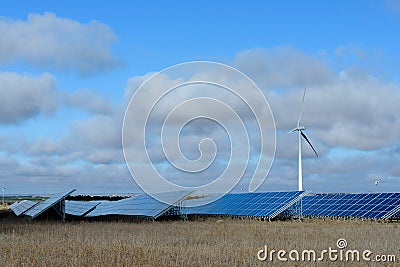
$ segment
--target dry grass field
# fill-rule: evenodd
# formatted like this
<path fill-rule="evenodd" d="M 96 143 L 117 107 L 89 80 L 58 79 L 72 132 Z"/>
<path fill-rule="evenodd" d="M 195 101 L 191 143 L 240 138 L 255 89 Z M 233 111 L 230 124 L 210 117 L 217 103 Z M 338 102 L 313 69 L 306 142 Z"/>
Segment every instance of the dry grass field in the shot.
<path fill-rule="evenodd" d="M 2 218 L 0 213 L 0 266 L 368 266 L 367 262 L 350 263 L 325 261 L 321 262 L 278 262 L 275 257 L 274 262 L 267 261 L 261 262 L 257 259 L 257 252 L 266 245 L 271 249 L 299 250 L 310 249 L 320 251 L 329 247 L 336 248 L 336 241 L 340 238 L 345 238 L 349 244 L 347 248 L 362 250 L 368 249 L 377 254 L 395 254 L 397 263 L 371 264 L 369 266 L 395 266 L 399 264 L 400 250 L 400 224 L 365 221 L 307 220 L 301 221 L 283 221 L 265 222 L 254 220 L 226 219 L 222 220 L 212 219 L 189 221 L 132 222 L 120 221 L 72 222 L 62 223 L 54 221 L 37 221 L 29 222 L 8 216 Z"/>

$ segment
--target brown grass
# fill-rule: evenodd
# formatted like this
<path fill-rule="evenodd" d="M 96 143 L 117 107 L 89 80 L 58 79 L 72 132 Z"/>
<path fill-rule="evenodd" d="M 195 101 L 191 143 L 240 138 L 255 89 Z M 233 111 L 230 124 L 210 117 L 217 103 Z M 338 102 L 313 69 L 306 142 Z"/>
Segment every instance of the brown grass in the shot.
<path fill-rule="evenodd" d="M 258 262 L 257 251 L 267 245 L 272 249 L 298 250 L 313 249 L 320 251 L 329 247 L 336 248 L 337 238 L 346 238 L 349 248 L 362 250 L 367 249 L 379 254 L 395 254 L 399 263 L 399 252 L 400 228 L 398 223 L 385 223 L 362 221 L 306 220 L 302 222 L 294 221 L 285 221 L 265 222 L 253 220 L 227 219 L 220 220 L 212 219 L 191 221 L 133 222 L 72 222 L 62 223 L 49 221 L 33 222 L 29 223 L 23 220 L 0 219 L 0 266 L 278 266 L 343 266 L 344 264 L 328 262 L 298 263 Z M 365 262 L 360 262 L 349 266 L 366 266 Z M 392 263 L 376 266 L 396 266 Z"/>

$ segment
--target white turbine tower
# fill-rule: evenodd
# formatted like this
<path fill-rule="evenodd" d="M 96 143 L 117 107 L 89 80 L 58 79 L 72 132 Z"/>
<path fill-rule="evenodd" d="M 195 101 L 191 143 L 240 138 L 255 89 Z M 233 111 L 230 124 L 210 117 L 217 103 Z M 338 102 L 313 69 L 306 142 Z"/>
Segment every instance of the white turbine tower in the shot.
<path fill-rule="evenodd" d="M 318 155 L 316 151 L 307 137 L 303 132 L 306 128 L 305 126 L 300 125 L 304 100 L 306 92 L 305 88 L 303 95 L 303 97 L 301 103 L 299 116 L 297 124 L 297 127 L 290 131 L 291 132 L 297 131 L 298 133 L 298 190 L 303 192 L 303 188 L 302 184 L 303 180 L 302 175 L 302 137 L 304 138 L 311 147 L 317 157 L 318 157 Z"/>

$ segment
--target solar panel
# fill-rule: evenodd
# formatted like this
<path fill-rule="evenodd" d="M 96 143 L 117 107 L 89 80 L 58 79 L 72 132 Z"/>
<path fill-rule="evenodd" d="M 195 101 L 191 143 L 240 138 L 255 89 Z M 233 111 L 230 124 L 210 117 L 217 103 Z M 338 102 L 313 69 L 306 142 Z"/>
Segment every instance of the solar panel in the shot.
<path fill-rule="evenodd" d="M 325 194 L 304 196 L 302 200 L 302 214 L 306 216 L 319 216 L 342 217 L 371 218 L 384 219 L 392 217 L 400 208 L 400 193 L 366 193 L 364 194 Z"/>
<path fill-rule="evenodd" d="M 61 201 L 70 194 L 75 191 L 75 189 L 66 192 L 52 195 L 51 197 L 44 201 L 40 202 L 32 208 L 26 212 L 25 211 L 24 215 L 32 218 L 32 219 L 38 216 Z"/>
<path fill-rule="evenodd" d="M 19 216 L 27 211 L 37 204 L 39 203 L 37 202 L 36 202 L 28 200 L 24 200 L 20 202 L 16 202 L 9 206 L 9 210 L 10 208 L 15 214 L 15 215 Z"/>
<path fill-rule="evenodd" d="M 252 193 L 231 194 L 227 194 L 213 202 L 202 206 L 194 207 L 189 207 L 200 201 L 195 199 L 184 201 L 186 215 L 187 214 L 216 215 L 238 216 L 261 217 L 268 217 L 270 220 L 278 215 L 298 201 L 304 193 L 303 191 L 293 191 L 291 192 L 274 192 Z"/>
<path fill-rule="evenodd" d="M 13 210 L 13 208 L 19 205 L 20 203 L 20 201 L 17 201 L 12 204 L 8 206 L 8 209 Z"/>
<path fill-rule="evenodd" d="M 207 195 L 203 196 L 200 196 L 183 201 L 183 205 L 187 211 L 195 207 L 204 205 L 215 201 L 222 197 L 221 195 Z"/>
<path fill-rule="evenodd" d="M 70 215 L 77 216 L 83 216 L 85 215 L 96 208 L 96 206 L 100 204 L 102 202 L 100 201 L 66 201 L 65 204 L 65 213 Z"/>
<path fill-rule="evenodd" d="M 146 194 L 143 194 L 120 200 L 116 201 L 105 202 L 100 204 L 92 211 L 87 214 L 86 217 L 90 217 L 110 215 L 136 216 L 157 218 L 171 209 L 179 202 L 191 193 L 191 191 L 178 191 L 174 192 L 159 193 L 155 194 L 156 199 Z M 174 203 L 171 205 L 161 202 L 157 199 L 162 199 L 169 203 Z"/>

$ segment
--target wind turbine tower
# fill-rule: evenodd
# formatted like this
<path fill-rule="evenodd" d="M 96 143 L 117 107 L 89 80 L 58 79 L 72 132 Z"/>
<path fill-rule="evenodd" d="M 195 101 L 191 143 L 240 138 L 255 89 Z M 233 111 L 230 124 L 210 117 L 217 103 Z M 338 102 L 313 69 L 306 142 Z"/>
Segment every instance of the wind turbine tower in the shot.
<path fill-rule="evenodd" d="M 304 138 L 310 146 L 318 158 L 318 154 L 307 137 L 303 132 L 306 128 L 305 126 L 301 125 L 301 119 L 303 107 L 304 100 L 305 98 L 306 90 L 305 88 L 303 95 L 300 107 L 300 111 L 298 120 L 296 128 L 295 128 L 289 132 L 293 132 L 297 131 L 298 133 L 298 189 L 299 191 L 303 191 L 303 187 L 302 166 L 302 138 Z"/>

